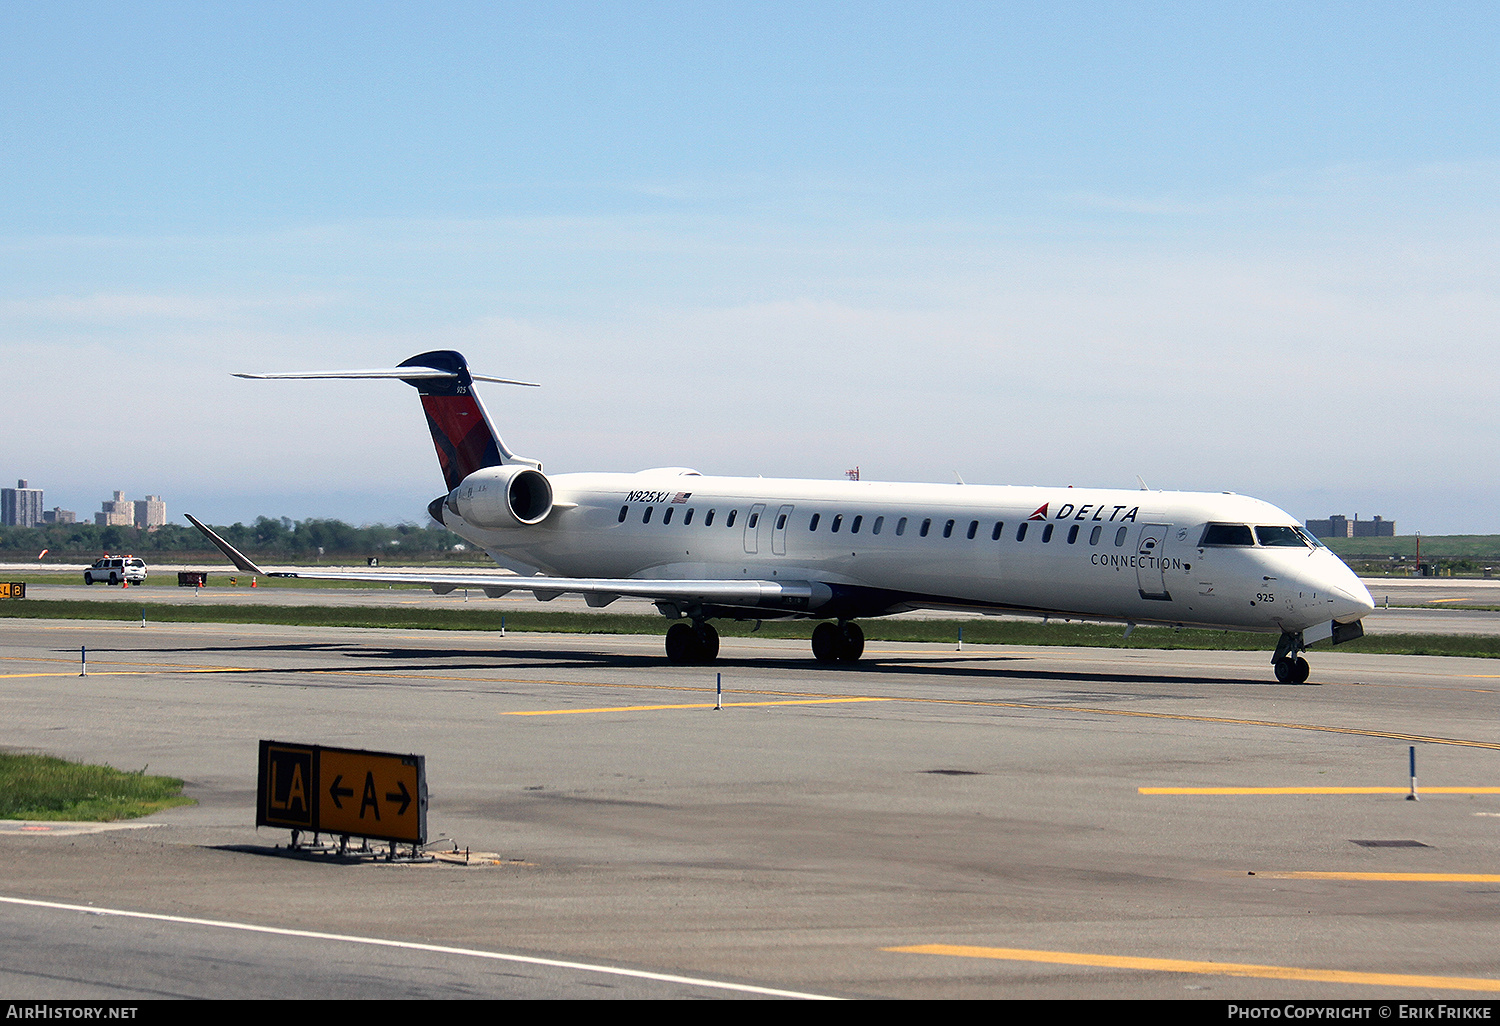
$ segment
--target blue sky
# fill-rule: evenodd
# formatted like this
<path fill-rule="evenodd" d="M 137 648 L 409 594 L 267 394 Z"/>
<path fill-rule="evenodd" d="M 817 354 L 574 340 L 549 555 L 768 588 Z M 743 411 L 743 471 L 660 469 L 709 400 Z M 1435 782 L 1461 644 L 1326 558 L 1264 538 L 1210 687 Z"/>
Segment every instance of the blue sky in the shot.
<path fill-rule="evenodd" d="M 478 371 L 543 381 L 543 390 L 485 389 L 485 399 L 509 444 L 558 472 L 689 465 L 706 472 L 835 478 L 853 464 L 877 479 L 1131 486 L 1246 491 L 1305 517 L 1380 513 L 1423 533 L 1500 532 L 1500 482 L 1493 471 L 1500 361 L 1500 117 L 1496 117 L 1498 9 L 1482 4 L 444 4 L 11 4 L 0 9 L 0 360 L 8 381 L 0 473 L 47 489 L 47 502 L 89 512 L 115 487 L 220 521 L 275 515 L 415 521 L 442 486 L 411 390 L 395 383 L 241 382 L 229 372 L 388 365 L 429 348 L 460 348 Z"/>

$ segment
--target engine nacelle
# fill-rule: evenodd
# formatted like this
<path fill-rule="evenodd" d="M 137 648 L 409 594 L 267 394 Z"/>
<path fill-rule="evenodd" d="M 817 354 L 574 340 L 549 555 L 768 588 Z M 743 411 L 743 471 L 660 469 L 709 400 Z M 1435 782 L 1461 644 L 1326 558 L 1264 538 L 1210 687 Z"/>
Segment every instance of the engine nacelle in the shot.
<path fill-rule="evenodd" d="M 540 471 L 529 466 L 513 464 L 480 469 L 467 476 L 447 497 L 443 506 L 476 527 L 497 529 L 533 526 L 545 520 L 553 507 L 553 492 L 549 481 Z"/>

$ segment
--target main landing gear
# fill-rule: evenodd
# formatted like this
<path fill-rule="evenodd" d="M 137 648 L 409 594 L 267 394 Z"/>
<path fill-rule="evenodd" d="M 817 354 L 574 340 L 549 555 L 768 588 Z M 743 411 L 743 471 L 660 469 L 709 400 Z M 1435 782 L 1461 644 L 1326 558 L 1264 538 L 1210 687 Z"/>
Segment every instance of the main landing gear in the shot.
<path fill-rule="evenodd" d="M 825 664 L 843 663 L 851 664 L 860 660 L 864 647 L 864 635 L 859 626 L 850 620 L 836 623 L 823 621 L 814 629 L 811 640 L 814 657 L 819 662 Z"/>
<path fill-rule="evenodd" d="M 681 665 L 703 665 L 715 662 L 719 651 L 719 636 L 715 628 L 705 620 L 699 620 L 692 623 L 676 622 L 669 627 L 666 637 L 666 654 L 671 663 Z"/>
<path fill-rule="evenodd" d="M 1305 648 L 1301 632 L 1289 633 L 1283 632 L 1272 660 L 1277 681 L 1284 684 L 1306 684 L 1310 675 L 1310 667 L 1306 659 L 1297 654 Z"/>
<path fill-rule="evenodd" d="M 677 621 L 668 628 L 665 641 L 666 654 L 670 663 L 677 665 L 706 665 L 714 662 L 719 654 L 720 640 L 716 630 L 706 619 L 691 622 Z M 861 658 L 864 648 L 864 635 L 859 626 L 851 621 L 834 622 L 825 621 L 818 624 L 812 635 L 812 649 L 817 662 L 825 664 L 853 664 Z"/>

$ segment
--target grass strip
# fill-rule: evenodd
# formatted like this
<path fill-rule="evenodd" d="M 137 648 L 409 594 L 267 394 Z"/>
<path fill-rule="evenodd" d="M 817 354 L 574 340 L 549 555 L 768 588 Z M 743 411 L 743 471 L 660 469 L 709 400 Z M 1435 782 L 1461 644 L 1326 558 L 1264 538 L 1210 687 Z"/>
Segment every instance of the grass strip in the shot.
<path fill-rule="evenodd" d="M 141 817 L 171 807 L 195 803 L 181 794 L 183 780 L 145 774 L 145 767 L 138 771 L 122 771 L 108 766 L 88 765 L 46 755 L 0 753 L 0 819 L 55 821 L 111 821 Z"/>
<path fill-rule="evenodd" d="M 498 631 L 502 614 L 507 630 L 558 633 L 663 635 L 671 621 L 653 614 L 632 614 L 357 607 L 183 605 L 30 599 L 0 604 L 0 617 L 124 621 L 138 621 L 143 608 L 148 622 L 228 623 L 436 630 Z M 1120 625 L 998 620 L 869 620 L 859 621 L 869 641 L 956 643 L 961 626 L 965 644 L 1229 651 L 1272 651 L 1275 635 L 1142 626 L 1126 638 Z M 1340 652 L 1500 658 L 1500 636 L 1466 635 L 1386 634 L 1368 636 L 1339 647 Z M 722 636 L 809 639 L 816 621 L 767 621 L 757 630 L 754 623 L 718 620 L 714 623 Z"/>

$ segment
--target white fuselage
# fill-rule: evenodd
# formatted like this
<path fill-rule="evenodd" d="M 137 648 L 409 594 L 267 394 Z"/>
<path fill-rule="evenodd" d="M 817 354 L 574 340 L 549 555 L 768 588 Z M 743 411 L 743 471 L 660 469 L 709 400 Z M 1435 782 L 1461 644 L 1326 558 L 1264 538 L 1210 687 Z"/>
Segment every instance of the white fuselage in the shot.
<path fill-rule="evenodd" d="M 558 576 L 650 580 L 758 580 L 826 584 L 838 597 L 835 603 L 810 615 L 867 616 L 921 607 L 963 609 L 1293 633 L 1320 622 L 1356 620 L 1374 608 L 1368 591 L 1338 558 L 1320 545 L 1202 544 L 1207 524 L 1296 527 L 1294 518 L 1264 501 L 1232 494 L 1038 487 L 908 484 L 715 477 L 668 469 L 630 474 L 575 474 L 550 477 L 556 503 L 549 517 L 533 527 L 484 530 L 451 515 L 447 526 L 506 565 Z"/>

